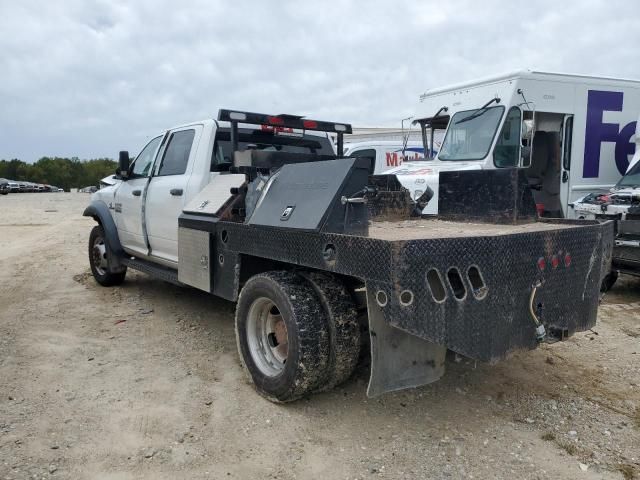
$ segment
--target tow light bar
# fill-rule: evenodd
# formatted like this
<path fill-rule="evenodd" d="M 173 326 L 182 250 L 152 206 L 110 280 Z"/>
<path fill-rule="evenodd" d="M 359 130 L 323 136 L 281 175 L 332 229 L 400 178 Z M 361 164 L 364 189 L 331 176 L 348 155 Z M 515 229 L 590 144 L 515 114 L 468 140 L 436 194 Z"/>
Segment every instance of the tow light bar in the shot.
<path fill-rule="evenodd" d="M 276 127 L 310 130 L 337 133 L 337 144 L 338 156 L 343 156 L 343 146 L 344 140 L 343 135 L 346 133 L 352 133 L 352 126 L 348 124 L 320 121 L 305 119 L 305 117 L 286 114 L 274 115 L 246 112 L 224 109 L 220 109 L 218 113 L 218 121 L 231 121 L 231 139 L 234 151 L 237 150 L 238 123 L 265 125 Z"/>

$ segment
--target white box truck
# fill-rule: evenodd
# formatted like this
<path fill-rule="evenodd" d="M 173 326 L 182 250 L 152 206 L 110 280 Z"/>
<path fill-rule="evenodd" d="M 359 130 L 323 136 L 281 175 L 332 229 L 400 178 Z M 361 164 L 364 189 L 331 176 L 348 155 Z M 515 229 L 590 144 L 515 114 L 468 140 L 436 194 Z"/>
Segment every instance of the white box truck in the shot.
<path fill-rule="evenodd" d="M 446 129 L 445 138 L 438 153 L 425 161 L 406 163 L 392 171 L 415 198 L 423 194 L 427 185 L 435 192 L 432 198 L 437 200 L 438 180 L 440 171 L 479 169 L 496 170 L 513 167 L 525 168 L 540 214 L 553 217 L 575 217 L 570 204 L 589 193 L 609 191 L 625 172 L 634 153 L 636 120 L 640 111 L 640 81 L 612 78 L 525 70 L 430 90 L 421 96 L 416 121 L 422 129 L 424 142 L 428 147 L 432 130 Z M 437 204 L 431 200 L 423 211 L 427 214 L 437 214 Z"/>

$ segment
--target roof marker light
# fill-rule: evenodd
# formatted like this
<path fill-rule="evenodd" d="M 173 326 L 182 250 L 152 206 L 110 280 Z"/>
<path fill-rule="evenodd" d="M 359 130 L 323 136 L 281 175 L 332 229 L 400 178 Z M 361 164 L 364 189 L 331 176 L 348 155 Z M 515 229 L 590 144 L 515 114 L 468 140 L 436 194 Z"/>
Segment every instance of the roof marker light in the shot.
<path fill-rule="evenodd" d="M 546 262 L 544 258 L 542 257 L 540 257 L 537 262 L 537 265 L 540 271 L 544 271 L 546 267 Z"/>
<path fill-rule="evenodd" d="M 279 117 L 275 116 L 268 116 L 268 122 L 272 125 L 282 125 L 285 123 L 283 119 Z"/>
<path fill-rule="evenodd" d="M 341 132 L 346 131 L 346 126 L 344 125 L 339 124 L 335 124 L 335 130 Z"/>
<path fill-rule="evenodd" d="M 230 112 L 229 114 L 229 118 L 233 120 L 242 121 L 246 120 L 246 118 L 247 118 L 245 113 L 237 112 Z"/>
<path fill-rule="evenodd" d="M 557 255 L 553 255 L 551 260 L 552 268 L 555 269 L 559 266 L 560 261 Z"/>
<path fill-rule="evenodd" d="M 318 127 L 318 125 L 316 121 L 310 120 L 303 120 L 303 124 L 304 128 L 310 129 L 314 129 Z"/>

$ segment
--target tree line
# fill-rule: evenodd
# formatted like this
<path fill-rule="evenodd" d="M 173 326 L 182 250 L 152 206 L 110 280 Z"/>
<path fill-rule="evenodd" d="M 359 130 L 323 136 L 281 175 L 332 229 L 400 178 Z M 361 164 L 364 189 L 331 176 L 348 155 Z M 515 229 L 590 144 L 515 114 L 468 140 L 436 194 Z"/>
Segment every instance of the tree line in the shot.
<path fill-rule="evenodd" d="M 117 162 L 108 158 L 101 158 L 86 160 L 82 160 L 76 157 L 69 158 L 53 157 L 43 157 L 31 165 L 18 159 L 6 160 L 0 160 L 0 178 L 52 185 L 68 190 L 74 188 L 98 185 L 100 179 L 115 172 L 117 167 Z"/>

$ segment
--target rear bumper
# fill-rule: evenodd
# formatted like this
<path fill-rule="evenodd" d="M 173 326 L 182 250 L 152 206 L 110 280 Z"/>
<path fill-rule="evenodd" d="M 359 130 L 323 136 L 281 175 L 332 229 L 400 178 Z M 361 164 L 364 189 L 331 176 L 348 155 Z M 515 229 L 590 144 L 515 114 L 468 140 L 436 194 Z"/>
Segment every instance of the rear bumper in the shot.
<path fill-rule="evenodd" d="M 613 268 L 622 272 L 634 275 L 640 275 L 640 220 L 619 220 L 617 223 L 617 234 L 613 251 Z"/>

